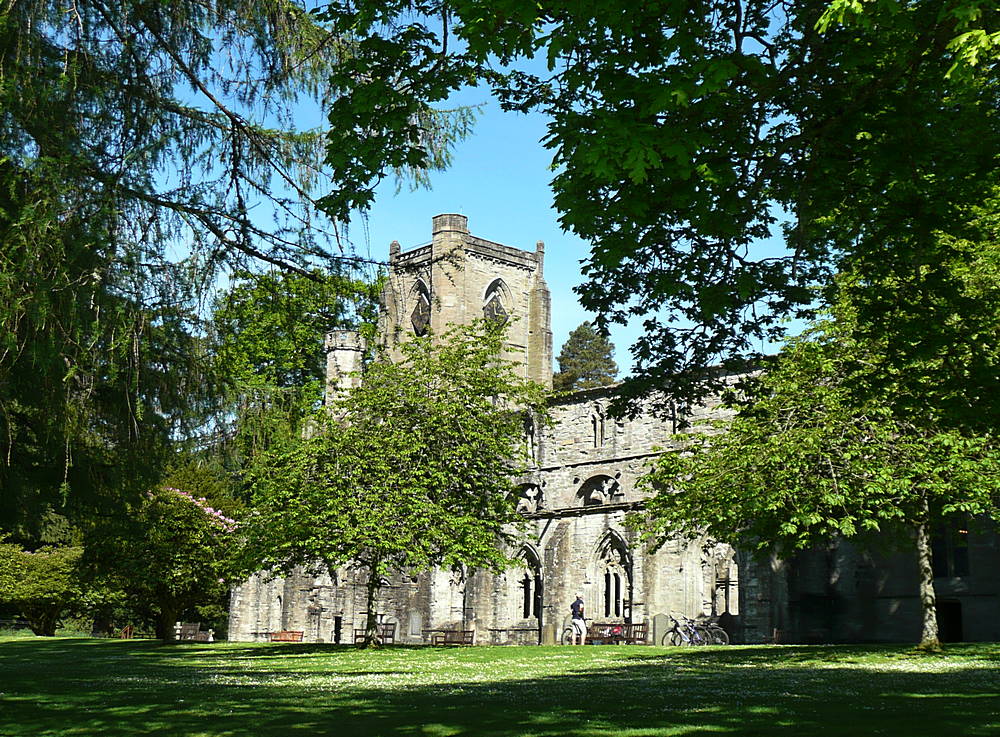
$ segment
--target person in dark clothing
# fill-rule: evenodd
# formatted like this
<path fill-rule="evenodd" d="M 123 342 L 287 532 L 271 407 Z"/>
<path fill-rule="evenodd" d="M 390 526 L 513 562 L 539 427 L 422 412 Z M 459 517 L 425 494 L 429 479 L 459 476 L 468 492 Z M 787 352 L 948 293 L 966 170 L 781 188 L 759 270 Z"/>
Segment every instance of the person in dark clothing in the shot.
<path fill-rule="evenodd" d="M 586 621 L 584 611 L 584 602 L 581 594 L 578 593 L 575 600 L 571 606 L 572 623 L 573 629 L 572 644 L 584 644 L 587 631 Z"/>

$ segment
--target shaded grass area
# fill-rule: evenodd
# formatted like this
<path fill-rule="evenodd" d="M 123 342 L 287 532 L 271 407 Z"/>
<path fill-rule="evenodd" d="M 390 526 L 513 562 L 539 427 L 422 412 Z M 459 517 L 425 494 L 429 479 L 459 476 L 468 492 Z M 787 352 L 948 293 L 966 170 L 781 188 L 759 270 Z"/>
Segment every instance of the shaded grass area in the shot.
<path fill-rule="evenodd" d="M 0 638 L 0 733 L 3 737 L 175 735 L 198 737 L 354 736 L 530 735 L 560 737 L 695 735 L 985 735 L 1000 734 L 1000 649 L 995 645 L 955 645 L 941 655 L 919 656 L 902 647 L 804 646 L 678 649 L 646 647 L 552 647 L 439 649 L 392 647 L 370 652 L 339 646 L 279 644 L 162 644 L 150 641 Z"/>

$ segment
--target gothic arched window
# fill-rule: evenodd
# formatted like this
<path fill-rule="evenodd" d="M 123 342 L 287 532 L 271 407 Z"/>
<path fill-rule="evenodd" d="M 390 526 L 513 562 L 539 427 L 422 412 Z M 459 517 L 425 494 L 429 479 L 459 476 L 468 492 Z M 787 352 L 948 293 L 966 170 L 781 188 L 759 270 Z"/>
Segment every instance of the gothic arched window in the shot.
<path fill-rule="evenodd" d="M 430 322 L 431 312 L 431 307 L 429 290 L 422 280 L 418 280 L 411 291 L 415 305 L 410 317 L 412 326 L 415 334 L 419 337 L 425 336 L 427 334 Z"/>
<path fill-rule="evenodd" d="M 530 514 L 536 512 L 542 508 L 542 492 L 539 486 L 535 484 L 522 484 L 517 491 L 517 504 L 516 508 L 519 513 Z"/>
<path fill-rule="evenodd" d="M 631 617 L 632 559 L 625 541 L 612 530 L 603 539 L 597 550 L 599 584 L 601 588 L 601 599 L 598 606 L 603 605 L 603 616 L 610 618 L 621 618 L 629 621 Z"/>
<path fill-rule="evenodd" d="M 539 619 L 542 603 L 542 590 L 541 567 L 537 556 L 531 548 L 525 547 L 520 554 L 523 568 L 517 573 L 518 598 L 516 603 L 518 612 L 522 619 Z"/>
<path fill-rule="evenodd" d="M 502 279 L 495 279 L 487 289 L 484 297 L 483 310 L 485 319 L 489 321 L 504 324 L 509 320 L 509 314 L 504 302 L 509 302 L 509 291 L 504 283 Z"/>
<path fill-rule="evenodd" d="M 579 489 L 577 496 L 584 506 L 589 506 L 605 504 L 620 500 L 621 494 L 620 483 L 615 479 L 606 475 L 599 475 L 589 478 Z"/>

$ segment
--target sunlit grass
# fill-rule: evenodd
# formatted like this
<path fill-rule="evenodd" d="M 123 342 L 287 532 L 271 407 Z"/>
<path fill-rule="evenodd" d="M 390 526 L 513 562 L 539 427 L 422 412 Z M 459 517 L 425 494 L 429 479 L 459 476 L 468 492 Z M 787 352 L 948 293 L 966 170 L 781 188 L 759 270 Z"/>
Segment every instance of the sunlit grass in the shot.
<path fill-rule="evenodd" d="M 628 736 L 733 734 L 738 735 L 984 735 L 1000 733 L 1000 649 L 993 645 L 956 645 L 940 655 L 923 656 L 903 647 L 745 647 L 681 649 L 643 647 L 403 648 L 361 651 L 346 647 L 284 644 L 188 644 L 168 646 L 149 641 L 19 638 L 0 638 L 0 733 L 3 737 L 163 735 L 202 737 L 313 735 L 463 735 Z"/>

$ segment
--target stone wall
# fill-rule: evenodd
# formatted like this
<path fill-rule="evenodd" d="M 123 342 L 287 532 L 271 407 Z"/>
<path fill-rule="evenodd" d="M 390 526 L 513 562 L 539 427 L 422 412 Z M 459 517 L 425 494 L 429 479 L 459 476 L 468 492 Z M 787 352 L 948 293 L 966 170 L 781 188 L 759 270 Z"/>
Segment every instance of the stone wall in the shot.
<path fill-rule="evenodd" d="M 569 607 L 578 592 L 584 596 L 589 618 L 599 621 L 657 621 L 662 626 L 668 612 L 693 616 L 723 611 L 738 613 L 738 576 L 728 547 L 676 541 L 651 554 L 644 550 L 624 519 L 642 500 L 636 482 L 659 447 L 669 443 L 677 424 L 644 414 L 633 420 L 616 420 L 606 415 L 610 389 L 583 391 L 553 402 L 551 426 L 533 427 L 526 440 L 536 465 L 522 481 L 521 510 L 527 518 L 528 532 L 516 553 L 523 563 L 506 571 L 430 571 L 411 578 L 400 574 L 385 583 L 376 616 L 396 623 L 400 642 L 424 642 L 426 630 L 445 628 L 476 629 L 479 642 L 554 642 L 569 622 Z M 543 277 L 544 247 L 540 241 L 532 253 L 471 235 L 464 215 L 438 215 L 432 221 L 432 242 L 403 252 L 397 242 L 390 247 L 390 268 L 383 295 L 381 336 L 391 350 L 398 340 L 415 332 L 441 333 L 449 326 L 485 316 L 508 320 L 508 357 L 522 366 L 523 375 L 551 387 L 552 361 L 549 294 Z M 344 568 L 335 575 L 311 576 L 304 572 L 274 580 L 261 573 L 233 590 L 230 638 L 259 639 L 278 629 L 303 630 L 306 641 L 349 642 L 365 622 L 365 575 Z M 328 339 L 328 395 L 356 382 L 362 346 L 348 334 L 335 334 Z M 716 587 L 722 560 L 730 586 L 720 599 Z M 695 420 L 719 410 L 708 404 L 695 410 Z"/>
<path fill-rule="evenodd" d="M 649 464 L 680 429 L 676 422 L 644 413 L 635 419 L 615 420 L 606 411 L 613 387 L 578 392 L 552 401 L 552 426 L 530 427 L 525 441 L 535 465 L 521 481 L 519 507 L 529 527 L 520 548 L 510 551 L 521 563 L 505 572 L 434 570 L 411 577 L 400 573 L 385 582 L 375 616 L 397 623 L 397 642 L 421 643 L 430 629 L 475 629 L 478 642 L 513 643 L 555 642 L 568 624 L 570 603 L 582 593 L 590 620 L 648 622 L 657 644 L 669 625 L 668 615 L 723 615 L 735 641 L 831 642 L 877 640 L 913 641 L 919 632 L 916 569 L 912 554 L 891 552 L 878 538 L 861 547 L 842 541 L 782 561 L 772 556 L 759 557 L 705 540 L 670 540 L 657 551 L 646 550 L 623 520 L 643 503 L 643 490 L 636 485 Z M 540 242 L 532 253 L 470 235 L 464 215 L 441 215 L 434 217 L 432 242 L 404 252 L 396 242 L 390 248 L 390 269 L 383 295 L 382 338 L 390 348 L 403 336 L 426 329 L 437 333 L 488 314 L 509 320 L 509 356 L 521 366 L 524 375 L 550 387 L 552 354 L 548 293 L 543 276 L 544 247 Z M 353 631 L 365 627 L 365 575 L 345 568 L 319 577 L 303 572 L 271 580 L 261 573 L 233 590 L 229 634 L 233 640 L 257 640 L 278 629 L 303 630 L 306 641 L 353 642 Z M 968 570 L 953 570 L 936 581 L 946 625 L 965 639 L 1000 640 L 1000 552 L 994 530 L 969 528 L 965 553 Z M 362 347 L 353 335 L 335 334 L 327 340 L 329 395 L 356 381 Z M 716 398 L 690 409 L 691 424 L 726 415 Z"/>

